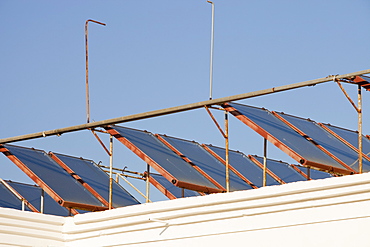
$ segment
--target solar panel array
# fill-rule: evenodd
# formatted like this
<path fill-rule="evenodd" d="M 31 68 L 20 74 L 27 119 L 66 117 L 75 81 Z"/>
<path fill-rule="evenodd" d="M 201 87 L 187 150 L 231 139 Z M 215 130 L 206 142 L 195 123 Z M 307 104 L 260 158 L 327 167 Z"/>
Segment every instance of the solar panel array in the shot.
<path fill-rule="evenodd" d="M 255 189 L 263 186 L 264 170 L 266 171 L 266 185 L 271 186 L 300 181 L 332 177 L 334 173 L 353 174 L 359 170 L 357 132 L 326 124 L 317 123 L 311 120 L 241 104 L 227 103 L 222 106 L 236 117 L 296 160 L 301 165 L 292 165 L 281 161 L 245 154 L 239 151 L 229 150 L 229 190 L 235 191 Z M 28 185 L 0 179 L 0 207 L 6 207 L 63 216 L 91 211 L 104 210 L 108 208 L 109 194 L 109 176 L 91 160 L 34 149 L 5 144 L 0 146 L 0 150 L 38 185 Z M 113 125 L 105 127 L 107 131 L 158 172 L 150 174 L 148 181 L 170 199 L 196 196 L 226 191 L 226 150 L 220 147 L 202 144 L 196 142 L 120 126 Z M 135 198 L 119 184 L 113 181 L 113 208 L 139 204 Z M 370 171 L 370 140 L 363 135 L 363 171 Z"/>
<path fill-rule="evenodd" d="M 233 103 L 227 103 L 222 106 L 237 118 L 261 135 L 301 164 L 305 166 L 309 166 L 345 175 L 359 172 L 358 163 L 358 152 L 355 137 L 356 133 L 344 129 L 334 128 L 328 125 L 319 124 L 308 119 L 304 119 L 282 113 L 271 112 L 266 109 Z M 370 171 L 370 158 L 365 155 L 362 161 L 364 173 Z M 364 150 L 365 154 L 369 153 L 370 144 L 369 140 L 363 136 Z"/>

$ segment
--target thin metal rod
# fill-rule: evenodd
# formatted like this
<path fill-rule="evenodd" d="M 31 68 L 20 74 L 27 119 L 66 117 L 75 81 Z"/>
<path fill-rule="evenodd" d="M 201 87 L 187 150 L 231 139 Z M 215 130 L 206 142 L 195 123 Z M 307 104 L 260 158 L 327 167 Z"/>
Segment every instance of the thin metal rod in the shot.
<path fill-rule="evenodd" d="M 109 210 L 112 209 L 113 195 L 112 196 L 113 192 L 113 136 L 110 136 L 110 162 L 109 183 Z"/>
<path fill-rule="evenodd" d="M 226 192 L 230 192 L 229 174 L 229 129 L 228 124 L 228 113 L 229 112 L 225 111 L 225 153 L 226 171 Z"/>
<path fill-rule="evenodd" d="M 41 191 L 40 207 L 40 213 L 42 213 L 43 215 L 44 211 L 44 205 L 45 193 L 43 189 Z"/>
<path fill-rule="evenodd" d="M 124 169 L 117 168 L 113 167 L 112 169 L 117 171 L 121 171 L 123 173 L 125 172 L 135 174 L 142 176 L 144 176 L 144 173 L 137 172 Z M 99 167 L 104 168 L 110 169 L 110 166 L 99 165 L 98 163 L 98 165 Z"/>
<path fill-rule="evenodd" d="M 264 147 L 263 154 L 264 152 L 263 163 L 263 187 L 267 186 L 266 185 L 266 180 L 267 164 L 267 140 L 268 139 L 264 138 Z"/>
<path fill-rule="evenodd" d="M 116 174 L 121 178 L 134 189 L 142 196 L 146 199 L 147 199 L 146 195 L 145 195 L 131 183 L 123 176 L 121 174 L 117 173 Z M 153 202 L 152 201 L 148 199 L 149 202 Z"/>
<path fill-rule="evenodd" d="M 85 79 L 86 85 L 86 105 L 87 123 L 91 122 L 90 121 L 90 112 L 89 95 L 89 91 L 88 76 L 89 72 L 88 74 L 88 23 L 91 22 L 93 22 L 104 26 L 107 24 L 90 19 L 85 22 L 85 50 L 86 54 L 85 58 L 86 62 L 86 72 L 85 70 L 86 77 L 86 81 Z"/>
<path fill-rule="evenodd" d="M 110 154 L 110 152 L 109 151 L 102 141 L 99 137 L 95 132 L 96 131 L 92 130 L 91 131 L 95 137 L 101 145 L 105 151 L 106 151 L 109 156 Z"/>
<path fill-rule="evenodd" d="M 146 184 L 146 203 L 150 202 L 149 198 L 150 196 L 150 166 L 151 165 L 147 164 L 147 169 Z"/>
<path fill-rule="evenodd" d="M 359 109 L 350 97 L 346 91 L 338 80 L 336 80 L 337 83 L 340 88 L 348 100 L 355 109 L 358 113 L 359 111 Z"/>
<path fill-rule="evenodd" d="M 212 17 L 211 32 L 211 36 L 210 53 L 210 77 L 210 94 L 209 99 L 212 100 L 212 93 L 213 75 L 213 63 L 214 45 L 214 13 L 215 15 L 214 7 L 214 3 L 211 1 L 206 1 L 212 5 Z"/>
<path fill-rule="evenodd" d="M 93 128 L 115 124 L 134 121 L 172 114 L 175 113 L 197 109 L 213 105 L 250 98 L 261 96 L 308 86 L 324 83 L 333 80 L 334 76 L 328 76 L 328 77 L 291 84 L 247 93 L 199 102 L 173 107 L 142 113 L 126 116 L 105 120 L 63 128 L 29 134 L 6 138 L 0 139 L 0 144 L 8 143 L 39 138 L 56 135 Z M 336 76 L 334 77 L 338 79 L 361 75 L 370 73 L 370 69 Z"/>
<path fill-rule="evenodd" d="M 363 167 L 362 156 L 363 158 L 362 151 L 362 112 L 362 96 L 361 91 L 362 93 L 362 88 L 359 84 L 358 87 L 358 107 L 357 105 L 358 113 L 358 140 L 359 158 L 359 173 L 361 174 L 363 171 Z"/>
<path fill-rule="evenodd" d="M 213 115 L 209 109 L 208 106 L 205 106 L 205 108 L 207 112 L 210 116 L 213 121 L 218 129 L 220 131 L 224 138 L 227 138 L 224 132 Z"/>

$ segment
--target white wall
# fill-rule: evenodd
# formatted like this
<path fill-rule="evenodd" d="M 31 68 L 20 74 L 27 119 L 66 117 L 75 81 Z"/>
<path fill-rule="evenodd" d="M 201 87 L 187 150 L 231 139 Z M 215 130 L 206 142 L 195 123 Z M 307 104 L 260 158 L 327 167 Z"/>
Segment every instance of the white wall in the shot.
<path fill-rule="evenodd" d="M 4 226 L 11 225 L 14 229 L 6 235 L 0 230 L 0 243 L 4 243 L 3 236 L 9 242 L 12 236 L 33 241 L 35 246 L 169 246 L 234 246 L 347 246 L 370 246 L 370 241 L 367 237 L 370 226 L 370 174 L 364 174 L 314 181 L 301 182 L 252 190 L 190 198 L 131 206 L 102 212 L 90 213 L 67 218 L 50 216 L 7 209 L 0 209 L 2 230 Z M 3 217 L 5 211 L 18 217 Z M 31 216 L 37 215 L 38 222 L 34 223 Z M 17 246 L 22 246 L 20 239 Z M 48 217 L 41 220 L 40 216 Z M 31 226 L 25 228 L 22 224 Z M 26 229 L 27 234 L 23 236 Z"/>
<path fill-rule="evenodd" d="M 64 246 L 64 240 L 62 232 L 62 228 L 65 221 L 65 218 L 57 216 L 47 215 L 31 212 L 24 212 L 14 209 L 0 208 L 0 246 L 51 246 Z"/>

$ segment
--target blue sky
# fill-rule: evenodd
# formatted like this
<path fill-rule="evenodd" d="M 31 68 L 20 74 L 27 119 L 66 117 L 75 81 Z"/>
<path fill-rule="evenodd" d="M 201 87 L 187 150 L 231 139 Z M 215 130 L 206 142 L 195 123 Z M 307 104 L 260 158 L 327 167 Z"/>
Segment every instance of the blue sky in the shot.
<path fill-rule="evenodd" d="M 89 24 L 89 52 L 91 119 L 96 121 L 207 100 L 209 96 L 209 59 L 211 16 L 211 5 L 205 1 L 153 0 L 132 1 L 18 1 L 2 0 L 0 4 L 0 97 L 2 101 L 2 112 L 0 138 L 9 137 L 86 123 L 85 100 L 85 60 L 84 23 L 88 18 L 107 23 L 105 27 L 94 24 Z M 348 0 L 278 1 L 267 0 L 257 1 L 234 0 L 222 1 L 214 0 L 216 12 L 215 32 L 213 98 L 229 96 L 328 76 L 334 74 L 343 74 L 368 69 L 370 53 L 369 14 L 370 2 L 365 0 L 352 1 Z M 279 111 L 351 129 L 357 129 L 357 118 L 354 110 L 334 82 L 241 101 L 242 103 Z M 225 141 L 203 109 L 124 124 L 126 126 L 222 146 Z M 88 130 L 65 135 L 21 142 L 16 144 L 88 158 L 108 164 L 110 160 Z M 232 117 L 230 123 L 230 148 L 250 154 L 262 155 L 262 138 Z M 144 171 L 145 164 L 119 143 L 115 142 L 115 166 L 120 167 L 127 166 L 132 170 Z M 1 169 L 0 178 L 18 181 L 30 181 L 19 169 L 4 157 L 0 157 Z M 364 91 L 364 132 L 370 135 L 369 118 L 369 93 Z M 287 155 L 269 144 L 269 157 L 294 163 Z M 356 99 L 356 86 L 345 85 L 350 94 Z M 223 113 L 213 112 L 221 122 Z M 108 136 L 101 136 L 107 142 Z"/>

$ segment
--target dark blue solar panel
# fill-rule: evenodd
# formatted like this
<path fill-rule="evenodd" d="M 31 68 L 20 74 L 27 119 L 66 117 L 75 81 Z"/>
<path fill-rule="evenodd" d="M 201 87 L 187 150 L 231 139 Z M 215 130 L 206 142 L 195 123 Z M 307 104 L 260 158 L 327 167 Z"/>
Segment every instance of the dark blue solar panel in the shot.
<path fill-rule="evenodd" d="M 310 173 L 310 178 L 314 180 L 319 179 L 323 179 L 332 177 L 332 175 L 326 172 L 321 171 L 305 167 L 296 165 L 297 168 L 301 170 L 301 171 L 307 175 Z"/>
<path fill-rule="evenodd" d="M 22 201 L 10 191 L 6 188 L 4 184 L 0 182 L 0 207 L 7 208 L 11 208 L 15 209 L 22 210 Z M 32 211 L 26 206 L 25 205 L 25 210 L 28 211 Z"/>
<path fill-rule="evenodd" d="M 97 206 L 105 206 L 88 191 L 76 180 L 72 177 L 44 152 L 39 150 L 36 150 L 25 148 L 9 145 L 4 145 L 8 150 L 31 170 L 65 201 L 90 205 Z"/>
<path fill-rule="evenodd" d="M 305 159 L 314 162 L 343 169 L 343 166 L 330 157 L 324 153 L 313 144 L 308 141 L 303 137 L 285 124 L 271 113 L 266 110 L 262 109 L 234 103 L 229 103 L 229 105 L 235 108 L 242 114 L 246 116 L 255 123 L 263 129 L 269 133 Z"/>
<path fill-rule="evenodd" d="M 292 116 L 283 114 L 280 114 L 282 117 L 298 128 L 306 134 L 316 142 L 338 158 L 346 164 L 358 172 L 358 153 L 326 131 L 320 126 L 315 122 Z M 366 160 L 363 160 L 363 171 L 370 171 L 370 162 Z"/>
<path fill-rule="evenodd" d="M 150 133 L 132 129 L 116 126 L 110 126 L 132 143 L 153 160 L 164 169 L 178 180 L 181 181 L 211 188 L 217 189 L 217 187 L 201 174 L 190 165 L 177 155 L 154 136 Z"/>
<path fill-rule="evenodd" d="M 355 147 L 358 148 L 358 133 L 354 131 L 348 130 L 333 126 L 325 124 L 326 128 L 327 127 L 332 131 L 341 137 L 349 143 Z M 362 145 L 363 153 L 370 155 L 370 140 L 367 138 L 363 136 L 362 141 Z"/>
<path fill-rule="evenodd" d="M 23 184 L 9 181 L 5 181 L 21 195 L 38 210 L 41 212 L 41 200 L 42 190 L 39 186 Z M 65 208 L 61 206 L 46 193 L 44 193 L 44 206 L 43 213 L 46 214 L 56 215 L 63 216 L 69 216 L 69 211 Z"/>
<path fill-rule="evenodd" d="M 162 136 L 163 138 L 178 150 L 184 155 L 191 160 L 191 162 L 200 168 L 211 177 L 220 184 L 226 188 L 225 172 L 225 165 L 211 155 L 203 148 L 197 143 L 166 136 Z M 229 172 L 230 184 L 230 191 L 245 190 L 253 188 L 230 170 Z"/>
<path fill-rule="evenodd" d="M 229 161 L 230 165 L 234 167 L 237 170 L 255 185 L 258 187 L 263 187 L 263 170 L 247 157 L 247 156 L 240 152 L 229 150 Z M 209 145 L 207 145 L 210 149 L 223 159 L 225 160 L 225 156 L 226 156 L 224 148 L 216 147 Z M 280 185 L 280 183 L 274 179 L 268 174 L 266 174 L 266 186 L 276 185 Z"/>
<path fill-rule="evenodd" d="M 88 184 L 99 194 L 108 202 L 109 200 L 109 178 L 106 173 L 99 168 L 93 161 L 80 158 L 63 155 L 54 153 L 60 160 L 75 172 L 82 180 Z M 119 207 L 137 204 L 140 203 L 130 194 L 127 191 L 114 181 L 113 182 L 113 207 Z"/>
<path fill-rule="evenodd" d="M 175 186 L 161 175 L 157 174 L 151 174 L 149 175 L 153 178 L 171 193 L 177 198 L 179 198 L 183 197 L 183 190 L 184 192 L 184 197 L 187 197 L 200 196 L 200 194 L 198 192 L 186 189 L 183 189 Z"/>
<path fill-rule="evenodd" d="M 268 159 L 267 159 L 266 167 L 270 170 L 279 177 L 285 182 L 287 183 L 301 181 L 306 181 L 307 179 L 292 168 L 289 164 L 279 161 Z M 263 157 L 254 156 L 259 162 L 263 164 Z"/>

